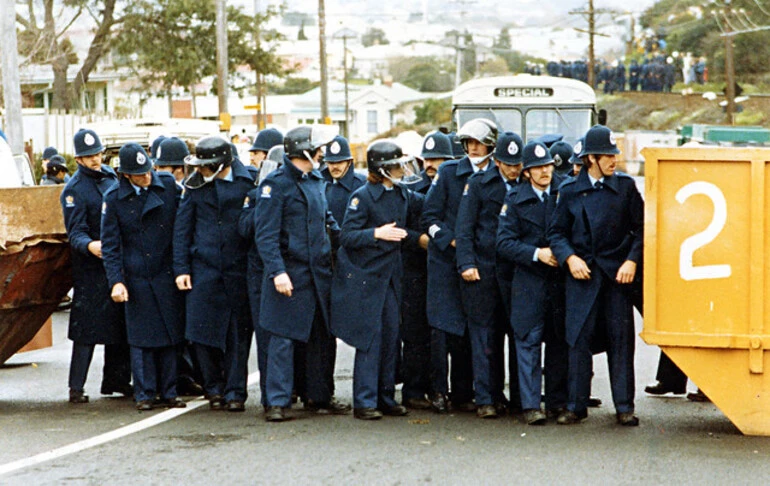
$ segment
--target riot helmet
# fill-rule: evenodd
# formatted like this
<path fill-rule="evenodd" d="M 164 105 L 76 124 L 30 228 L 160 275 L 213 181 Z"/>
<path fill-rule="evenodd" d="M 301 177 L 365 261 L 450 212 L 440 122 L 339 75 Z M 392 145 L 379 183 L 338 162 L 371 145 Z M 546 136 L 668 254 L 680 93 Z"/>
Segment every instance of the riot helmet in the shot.
<path fill-rule="evenodd" d="M 389 180 L 395 184 L 410 184 L 421 180 L 419 169 L 418 165 L 413 157 L 405 157 L 400 146 L 391 140 L 386 139 L 374 141 L 367 149 L 367 166 L 370 173 L 377 174 Z M 403 169 L 403 175 L 400 177 L 392 177 L 391 172 L 395 167 L 399 167 Z"/>
<path fill-rule="evenodd" d="M 467 154 L 467 140 L 473 139 L 488 147 L 494 147 L 498 137 L 498 130 L 496 124 L 490 120 L 483 118 L 477 118 L 469 121 L 464 124 L 456 134 L 462 144 L 465 151 Z"/>
<path fill-rule="evenodd" d="M 215 136 L 211 136 L 202 138 L 196 145 L 195 154 L 188 155 L 185 159 L 185 168 L 188 173 L 184 185 L 191 189 L 196 189 L 215 179 L 218 174 L 224 169 L 230 166 L 233 160 L 232 149 L 230 142 L 222 138 Z M 211 172 L 211 175 L 205 176 L 200 171 L 201 168 L 205 168 L 206 172 Z"/>
<path fill-rule="evenodd" d="M 303 158 L 309 161 L 313 164 L 313 168 L 316 169 L 320 166 L 314 159 L 315 151 L 331 142 L 338 132 L 338 126 L 316 124 L 300 126 L 288 131 L 284 137 L 284 149 L 287 157 L 292 158 Z"/>
<path fill-rule="evenodd" d="M 285 153 L 283 145 L 274 145 L 269 151 L 266 158 L 262 162 L 259 172 L 259 179 L 256 185 L 260 185 L 267 177 L 272 172 L 282 166 Z"/>

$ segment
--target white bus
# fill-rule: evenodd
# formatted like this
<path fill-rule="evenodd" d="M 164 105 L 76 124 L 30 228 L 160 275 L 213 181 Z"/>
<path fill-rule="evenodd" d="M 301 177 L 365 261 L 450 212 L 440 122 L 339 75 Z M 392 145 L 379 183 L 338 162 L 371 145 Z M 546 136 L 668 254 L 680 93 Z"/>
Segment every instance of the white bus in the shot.
<path fill-rule="evenodd" d="M 525 142 L 547 134 L 561 133 L 565 141 L 574 144 L 597 120 L 595 92 L 587 84 L 573 79 L 523 74 L 517 75 L 475 79 L 462 84 L 454 91 L 452 100 L 453 110 L 453 121 L 456 127 L 460 127 L 466 122 L 475 118 L 486 118 L 495 122 L 501 132 L 512 131 L 520 135 Z"/>

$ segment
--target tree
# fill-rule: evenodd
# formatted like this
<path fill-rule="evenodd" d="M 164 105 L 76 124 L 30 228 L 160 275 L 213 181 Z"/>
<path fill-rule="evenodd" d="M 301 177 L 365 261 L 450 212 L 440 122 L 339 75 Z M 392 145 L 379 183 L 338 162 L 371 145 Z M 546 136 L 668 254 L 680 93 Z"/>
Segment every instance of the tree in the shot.
<path fill-rule="evenodd" d="M 284 81 L 283 85 L 270 85 L 268 88 L 270 93 L 278 95 L 301 94 L 311 90 L 320 84 L 313 82 L 306 78 L 287 77 Z"/>
<path fill-rule="evenodd" d="M 115 43 L 116 52 L 123 56 L 120 63 L 133 71 L 140 92 L 166 95 L 171 103 L 172 93 L 176 87 L 190 90 L 194 100 L 195 94 L 194 85 L 216 72 L 215 4 L 209 0 L 140 0 L 131 4 L 127 9 L 122 29 Z M 269 9 L 266 13 L 250 16 L 231 6 L 228 10 L 228 56 L 229 72 L 233 72 L 236 66 L 247 65 L 257 74 L 284 73 L 281 61 L 271 52 L 272 43 L 280 37 L 277 33 L 260 28 L 277 10 Z M 233 90 L 243 89 L 246 84 L 240 83 Z M 229 81 L 237 79 L 238 75 L 234 74 Z"/>
<path fill-rule="evenodd" d="M 384 31 L 378 28 L 370 28 L 366 33 L 362 35 L 361 43 L 365 47 L 369 47 L 373 45 L 385 45 L 389 44 Z"/>
<path fill-rule="evenodd" d="M 421 105 L 414 107 L 416 117 L 415 124 L 429 124 L 436 126 L 447 123 L 451 121 L 451 98 L 448 97 L 440 99 L 428 99 Z"/>
<path fill-rule="evenodd" d="M 26 16 L 17 10 L 16 21 L 20 28 L 20 51 L 33 63 L 51 65 L 54 74 L 52 107 L 58 109 L 70 109 L 79 107 L 81 93 L 98 62 L 110 49 L 110 40 L 113 28 L 123 20 L 116 14 L 117 0 L 100 0 L 96 1 L 78 0 L 66 0 L 57 6 L 54 0 L 42 0 L 43 20 L 42 27 L 38 22 L 41 4 L 33 1 L 26 2 Z M 80 62 L 66 34 L 70 28 L 85 12 L 90 16 L 95 24 L 93 36 L 86 56 L 71 85 L 67 82 L 67 74 L 69 67 Z"/>
<path fill-rule="evenodd" d="M 406 85 L 422 92 L 439 92 L 452 90 L 453 85 L 453 78 L 451 73 L 446 70 L 441 70 L 440 66 L 434 63 L 423 62 L 423 63 L 414 64 L 409 70 L 402 82 Z"/>
<path fill-rule="evenodd" d="M 300 27 L 297 38 L 297 40 L 301 41 L 308 40 L 308 39 L 304 31 L 304 22 L 303 22 Z"/>

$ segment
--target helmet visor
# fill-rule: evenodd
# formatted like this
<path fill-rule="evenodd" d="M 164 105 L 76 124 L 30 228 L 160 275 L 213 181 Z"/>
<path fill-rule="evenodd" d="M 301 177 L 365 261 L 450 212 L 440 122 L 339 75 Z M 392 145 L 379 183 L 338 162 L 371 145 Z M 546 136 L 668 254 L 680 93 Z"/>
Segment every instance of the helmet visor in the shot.
<path fill-rule="evenodd" d="M 311 146 L 314 150 L 332 142 L 339 132 L 339 127 L 335 125 L 314 124 L 311 128 Z"/>

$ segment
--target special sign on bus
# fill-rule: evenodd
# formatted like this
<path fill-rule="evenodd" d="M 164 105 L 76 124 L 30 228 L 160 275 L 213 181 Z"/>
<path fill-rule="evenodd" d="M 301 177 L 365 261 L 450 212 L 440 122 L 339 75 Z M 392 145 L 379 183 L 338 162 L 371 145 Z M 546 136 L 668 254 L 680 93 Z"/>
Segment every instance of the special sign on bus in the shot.
<path fill-rule="evenodd" d="M 551 97 L 555 94 L 553 88 L 520 87 L 515 88 L 509 87 L 510 88 L 501 87 L 494 89 L 494 95 L 497 97 L 512 98 L 534 98 Z"/>

